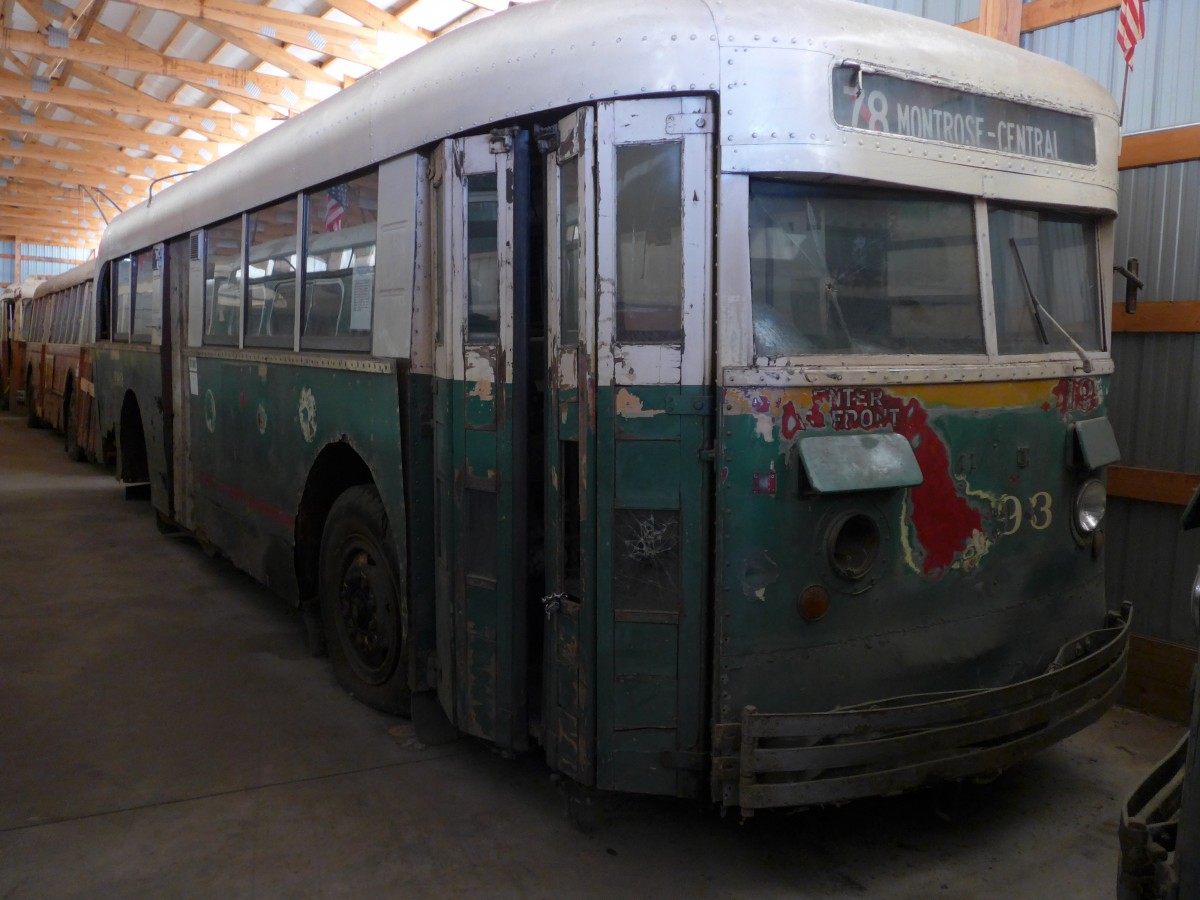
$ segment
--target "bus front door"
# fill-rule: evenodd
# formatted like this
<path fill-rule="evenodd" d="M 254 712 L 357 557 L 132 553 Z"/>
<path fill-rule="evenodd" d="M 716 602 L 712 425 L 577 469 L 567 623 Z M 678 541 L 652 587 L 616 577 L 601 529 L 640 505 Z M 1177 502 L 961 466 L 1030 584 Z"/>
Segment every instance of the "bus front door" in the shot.
<path fill-rule="evenodd" d="M 515 257 L 514 208 L 523 208 L 516 195 L 527 197 L 527 136 L 516 131 L 446 141 L 433 162 L 437 222 L 435 327 L 436 585 L 436 624 L 439 653 L 438 692 L 444 711 L 459 730 L 487 739 L 506 749 L 522 749 L 528 742 L 526 695 L 527 514 L 524 441 L 528 430 L 526 415 L 525 259 Z"/>
<path fill-rule="evenodd" d="M 547 547 L 546 746 L 549 763 L 584 783 L 614 790 L 700 796 L 707 788 L 709 530 L 711 421 L 711 113 L 704 98 L 674 98 L 601 103 L 559 122 L 557 148 L 547 162 L 550 367 L 547 425 Z"/>

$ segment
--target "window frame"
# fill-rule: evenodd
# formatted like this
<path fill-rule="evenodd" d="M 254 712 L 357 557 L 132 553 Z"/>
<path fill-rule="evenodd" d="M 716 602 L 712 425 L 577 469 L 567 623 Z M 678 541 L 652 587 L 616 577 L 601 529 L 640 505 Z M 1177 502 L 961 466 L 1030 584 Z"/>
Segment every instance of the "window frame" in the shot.
<path fill-rule="evenodd" d="M 998 207 L 1064 214 L 1088 220 L 1098 268 L 1094 306 L 1101 347 L 1084 350 L 1088 361 L 1107 360 L 1111 354 L 1110 317 L 1106 314 L 1107 290 L 1102 264 L 1107 230 L 1111 230 L 1111 219 L 1100 211 L 942 191 L 925 186 L 893 186 L 848 179 L 809 181 L 800 173 L 741 173 L 724 177 L 722 188 L 719 289 L 724 296 L 741 295 L 742 301 L 723 305 L 718 322 L 720 366 L 730 369 L 746 368 L 766 371 L 816 366 L 863 367 L 893 366 L 952 367 L 1071 364 L 1078 369 L 1084 355 L 1073 349 L 1057 348 L 1037 353 L 1000 353 L 997 344 L 997 329 L 988 216 L 990 210 Z M 769 356 L 759 353 L 754 341 L 749 236 L 749 209 L 750 181 L 759 177 L 785 178 L 796 183 L 926 193 L 974 202 L 976 255 L 978 259 L 986 353 L 858 354 L 823 353 Z M 739 383 L 747 376 L 735 376 Z"/>
<path fill-rule="evenodd" d="M 379 242 L 378 200 L 379 196 L 379 166 L 372 166 L 365 169 L 343 175 L 299 192 L 301 199 L 302 238 L 299 259 L 301 263 L 300 295 L 302 299 L 298 307 L 299 324 L 299 347 L 302 352 L 311 350 L 356 353 L 369 353 L 372 349 L 378 288 L 377 282 Z M 365 332 L 329 335 L 314 335 L 306 333 L 309 314 L 309 286 L 311 274 L 309 270 L 309 255 L 312 248 L 311 218 L 313 213 L 312 197 L 339 184 L 349 184 L 372 174 L 376 175 L 376 216 L 372 241 L 373 259 L 371 269 L 371 302 L 369 326 Z M 348 269 L 344 268 L 335 271 L 347 273 L 350 280 L 350 298 L 342 301 L 353 303 L 355 268 L 352 264 Z M 338 232 L 322 232 L 316 236 L 344 233 Z M 352 249 L 357 245 L 349 244 L 344 249 Z"/>

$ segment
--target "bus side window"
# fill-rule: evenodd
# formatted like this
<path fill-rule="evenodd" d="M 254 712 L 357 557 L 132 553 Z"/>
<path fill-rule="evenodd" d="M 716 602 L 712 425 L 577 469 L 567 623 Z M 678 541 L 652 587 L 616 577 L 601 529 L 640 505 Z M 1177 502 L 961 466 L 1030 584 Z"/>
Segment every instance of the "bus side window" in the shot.
<path fill-rule="evenodd" d="M 137 342 L 150 342 L 161 327 L 161 320 L 164 252 L 162 244 L 157 244 L 138 253 L 136 259 L 132 341 Z"/>
<path fill-rule="evenodd" d="M 242 303 L 241 297 L 242 289 L 242 221 L 240 216 L 209 228 L 205 245 L 205 329 L 203 342 L 207 344 L 238 345 Z"/>
<path fill-rule="evenodd" d="M 307 205 L 301 344 L 302 349 L 370 350 L 374 300 L 375 262 L 378 209 L 378 173 L 373 171 L 362 176 L 307 193 L 305 197 Z"/>
<path fill-rule="evenodd" d="M 98 289 L 93 299 L 97 324 L 95 338 L 102 341 L 111 340 L 111 283 L 108 276 L 110 269 L 106 267 L 101 270 L 100 276 L 96 281 Z"/>
<path fill-rule="evenodd" d="M 617 257 L 616 315 L 617 339 L 623 342 L 654 343 L 682 341 L 683 250 L 682 244 L 682 143 L 672 142 L 623 145 L 616 148 L 616 203 Z"/>
<path fill-rule="evenodd" d="M 132 271 L 133 261 L 131 257 L 124 257 L 114 263 L 112 270 L 113 286 L 113 319 L 115 323 L 113 341 L 129 342 L 132 299 Z"/>
<path fill-rule="evenodd" d="M 247 300 L 244 328 L 244 345 L 292 347 L 295 316 L 294 302 L 297 252 L 297 199 L 292 196 L 280 202 L 249 214 L 247 221 L 249 248 L 247 272 Z"/>

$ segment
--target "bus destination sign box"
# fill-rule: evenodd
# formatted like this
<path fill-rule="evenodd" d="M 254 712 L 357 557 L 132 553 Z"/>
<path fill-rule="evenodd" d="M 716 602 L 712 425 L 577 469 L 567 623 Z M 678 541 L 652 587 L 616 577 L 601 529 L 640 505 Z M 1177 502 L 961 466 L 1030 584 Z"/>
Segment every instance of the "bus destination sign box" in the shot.
<path fill-rule="evenodd" d="M 1096 165 L 1095 130 L 1091 118 L 998 98 L 872 72 L 855 65 L 840 65 L 833 69 L 833 108 L 835 122 L 842 126 L 1055 162 Z"/>

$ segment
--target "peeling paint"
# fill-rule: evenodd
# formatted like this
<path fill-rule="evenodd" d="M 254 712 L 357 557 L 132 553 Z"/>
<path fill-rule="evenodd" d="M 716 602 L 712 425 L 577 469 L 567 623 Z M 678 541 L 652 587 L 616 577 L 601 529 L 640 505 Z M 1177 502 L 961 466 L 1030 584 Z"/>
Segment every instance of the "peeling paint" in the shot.
<path fill-rule="evenodd" d="M 471 385 L 466 395 L 487 402 L 494 400 L 494 388 L 495 374 L 491 358 L 475 350 L 468 349 L 466 355 L 465 381 Z"/>
<path fill-rule="evenodd" d="M 626 418 L 648 418 L 665 414 L 666 409 L 645 409 L 641 398 L 631 392 L 626 388 L 622 388 L 617 392 L 615 400 L 616 411 L 619 416 Z"/>
<path fill-rule="evenodd" d="M 1061 419 L 1065 422 L 1071 413 L 1087 414 L 1095 410 L 1102 401 L 1102 388 L 1098 379 L 1090 377 L 1063 378 L 1050 390 L 1054 401 L 1043 404 L 1043 409 L 1056 408 Z"/>
<path fill-rule="evenodd" d="M 754 417 L 756 434 L 764 443 L 771 443 L 775 441 L 776 419 L 771 413 L 772 401 L 760 392 L 753 393 L 736 390 L 729 390 L 726 395 L 725 415 L 729 416 L 750 415 Z"/>
<path fill-rule="evenodd" d="M 779 567 L 765 550 L 760 549 L 750 552 L 745 559 L 742 580 L 743 593 L 748 597 L 754 596 L 761 601 L 765 601 L 765 593 L 767 588 L 779 579 Z"/>
<path fill-rule="evenodd" d="M 316 422 L 316 401 L 311 389 L 304 387 L 301 393 L 298 406 L 298 419 L 302 435 L 307 443 L 312 443 L 315 439 L 317 427 Z"/>
<path fill-rule="evenodd" d="M 217 415 L 215 395 L 211 389 L 207 389 L 204 398 L 204 412 L 206 428 L 211 433 L 215 433 Z"/>

